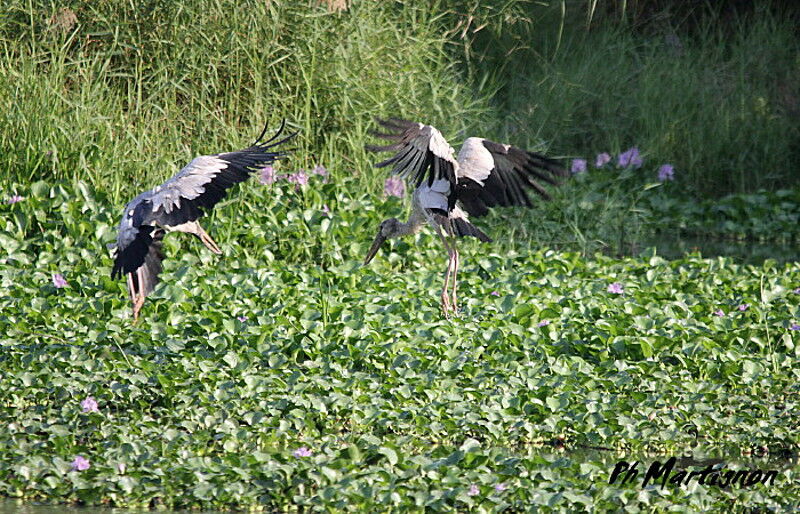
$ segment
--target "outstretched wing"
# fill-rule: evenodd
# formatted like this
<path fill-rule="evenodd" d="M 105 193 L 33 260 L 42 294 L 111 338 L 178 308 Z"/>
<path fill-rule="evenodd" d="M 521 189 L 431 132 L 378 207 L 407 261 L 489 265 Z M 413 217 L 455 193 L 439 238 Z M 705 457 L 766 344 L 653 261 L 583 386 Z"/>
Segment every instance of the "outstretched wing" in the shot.
<path fill-rule="evenodd" d="M 196 220 L 221 200 L 232 186 L 247 179 L 253 171 L 270 164 L 286 155 L 287 151 L 274 151 L 275 147 L 284 143 L 296 135 L 297 131 L 278 140 L 285 126 L 285 119 L 276 134 L 267 141 L 259 142 L 266 131 L 266 127 L 254 144 L 242 150 L 214 155 L 196 157 L 175 176 L 153 189 L 150 199 L 152 207 L 152 218 L 156 218 L 161 226 L 173 226 Z"/>
<path fill-rule="evenodd" d="M 567 171 L 553 159 L 509 145 L 497 143 L 480 138 L 471 137 L 465 141 L 458 155 L 458 199 L 469 214 L 475 216 L 485 215 L 490 207 L 499 206 L 532 206 L 527 190 L 532 190 L 545 199 L 551 198 L 540 182 L 554 185 L 558 184 L 557 177 L 567 177 Z"/>
<path fill-rule="evenodd" d="M 410 180 L 417 187 L 426 180 L 429 187 L 436 180 L 446 180 L 454 188 L 456 184 L 456 176 L 458 164 L 454 157 L 454 151 L 437 129 L 432 126 L 400 119 L 391 118 L 387 120 L 376 119 L 377 123 L 390 131 L 388 133 L 372 132 L 374 136 L 394 142 L 386 146 L 374 145 L 366 145 L 367 150 L 377 152 L 391 151 L 397 153 L 392 157 L 375 165 L 379 168 L 393 164 L 392 173 Z"/>

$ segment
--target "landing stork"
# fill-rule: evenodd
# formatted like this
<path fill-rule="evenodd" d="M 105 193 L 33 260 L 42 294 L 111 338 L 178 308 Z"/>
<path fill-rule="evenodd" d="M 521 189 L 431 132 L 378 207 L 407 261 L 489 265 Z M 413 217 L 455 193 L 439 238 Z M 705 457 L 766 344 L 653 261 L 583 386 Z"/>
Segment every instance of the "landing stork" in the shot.
<path fill-rule="evenodd" d="M 437 129 L 429 125 L 394 118 L 377 121 L 388 133 L 372 132 L 375 136 L 393 142 L 387 146 L 366 145 L 367 150 L 378 152 L 397 152 L 394 156 L 375 165 L 380 168 L 393 164 L 392 173 L 410 180 L 416 187 L 412 195 L 412 209 L 408 221 L 404 223 L 395 218 L 384 220 L 365 258 L 364 265 L 371 261 L 386 240 L 416 233 L 427 223 L 436 232 L 448 254 L 449 259 L 441 295 L 442 309 L 445 316 L 457 311 L 456 280 L 459 263 L 459 255 L 456 244 L 456 237 L 473 236 L 484 242 L 493 241 L 468 220 L 467 214 L 478 217 L 486 214 L 491 206 L 533 206 L 526 190 L 531 189 L 544 199 L 550 199 L 540 181 L 557 186 L 556 178 L 568 176 L 566 170 L 553 159 L 506 144 L 501 144 L 473 136 L 465 140 L 456 159 L 452 148 Z M 452 279 L 452 294 L 447 290 Z"/>
<path fill-rule="evenodd" d="M 247 179 L 254 170 L 265 166 L 286 155 L 285 151 L 272 150 L 295 136 L 295 132 L 278 140 L 285 126 L 285 119 L 275 135 L 267 141 L 260 142 L 267 130 L 266 126 L 253 145 L 240 151 L 197 157 L 170 179 L 149 191 L 140 194 L 127 204 L 118 231 L 114 261 L 111 275 L 113 279 L 125 274 L 133 309 L 133 319 L 137 319 L 145 298 L 157 284 L 163 258 L 162 240 L 166 232 L 176 231 L 194 234 L 215 254 L 222 254 L 219 247 L 200 225 L 197 220 L 224 198 L 227 190 L 236 184 Z"/>

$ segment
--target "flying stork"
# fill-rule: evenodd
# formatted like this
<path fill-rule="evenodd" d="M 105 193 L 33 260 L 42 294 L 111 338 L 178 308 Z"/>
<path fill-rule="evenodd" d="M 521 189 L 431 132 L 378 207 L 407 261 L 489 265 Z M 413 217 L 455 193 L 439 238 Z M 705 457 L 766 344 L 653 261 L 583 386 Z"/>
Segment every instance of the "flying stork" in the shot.
<path fill-rule="evenodd" d="M 441 295 L 442 309 L 445 316 L 457 311 L 456 291 L 459 254 L 456 245 L 456 237 L 473 236 L 484 242 L 492 241 L 486 234 L 468 221 L 467 214 L 478 217 L 488 213 L 488 208 L 498 206 L 533 206 L 526 190 L 531 189 L 544 199 L 550 199 L 540 181 L 557 186 L 556 178 L 567 176 L 566 170 L 553 159 L 509 145 L 497 143 L 479 137 L 470 137 L 464 141 L 457 158 L 453 149 L 434 126 L 392 118 L 387 120 L 376 120 L 388 133 L 371 132 L 375 136 L 392 142 L 386 146 L 366 145 L 367 150 L 378 152 L 397 152 L 394 156 L 377 164 L 378 168 L 393 165 L 392 173 L 410 180 L 416 187 L 412 195 L 412 207 L 409 219 L 404 223 L 395 218 L 384 220 L 365 258 L 364 265 L 371 261 L 386 240 L 416 233 L 426 222 L 436 232 L 449 255 L 449 259 Z M 448 294 L 448 285 L 452 278 L 452 295 Z"/>
<path fill-rule="evenodd" d="M 265 166 L 286 155 L 285 151 L 272 150 L 295 136 L 297 131 L 278 140 L 286 124 L 284 119 L 276 134 L 266 141 L 260 142 L 266 132 L 267 127 L 250 147 L 238 151 L 196 157 L 174 176 L 162 184 L 137 196 L 127 204 L 119 226 L 116 244 L 109 245 L 116 248 L 111 276 L 115 278 L 126 274 L 128 289 L 133 308 L 133 317 L 135 321 L 146 297 L 154 288 L 158 281 L 163 255 L 161 250 L 163 238 L 166 232 L 176 231 L 194 234 L 215 254 L 222 254 L 220 248 L 198 223 L 198 219 L 217 204 L 232 186 L 247 179 L 254 170 Z"/>

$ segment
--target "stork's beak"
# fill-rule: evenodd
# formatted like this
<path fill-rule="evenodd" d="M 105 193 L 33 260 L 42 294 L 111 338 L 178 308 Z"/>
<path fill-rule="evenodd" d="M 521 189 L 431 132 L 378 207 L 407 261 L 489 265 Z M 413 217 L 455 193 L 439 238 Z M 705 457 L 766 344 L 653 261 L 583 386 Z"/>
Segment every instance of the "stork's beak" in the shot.
<path fill-rule="evenodd" d="M 372 244 L 368 252 L 364 261 L 364 265 L 367 265 L 374 257 L 377 253 L 381 246 L 385 241 L 386 237 L 382 235 L 380 229 Z"/>

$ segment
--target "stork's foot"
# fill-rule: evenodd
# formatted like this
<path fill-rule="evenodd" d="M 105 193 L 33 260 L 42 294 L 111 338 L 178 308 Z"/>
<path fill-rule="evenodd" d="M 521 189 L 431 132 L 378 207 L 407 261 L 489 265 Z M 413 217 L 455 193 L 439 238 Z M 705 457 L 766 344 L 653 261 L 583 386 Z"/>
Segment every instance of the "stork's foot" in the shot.
<path fill-rule="evenodd" d="M 194 222 L 192 233 L 198 236 L 205 246 L 212 252 L 216 254 L 222 254 L 222 251 L 216 243 L 209 235 L 200 225 L 198 222 Z"/>
<path fill-rule="evenodd" d="M 450 314 L 453 309 L 450 303 L 450 299 L 446 291 L 443 291 L 441 298 L 441 306 L 443 315 L 448 319 L 450 318 Z"/>
<path fill-rule="evenodd" d="M 222 252 L 218 245 L 211 238 L 211 237 L 204 233 L 201 237 L 201 240 L 210 251 L 216 254 L 222 254 Z"/>
<path fill-rule="evenodd" d="M 141 295 L 136 298 L 133 303 L 133 319 L 135 323 L 138 319 L 139 313 L 143 305 L 145 300 L 145 296 Z"/>

